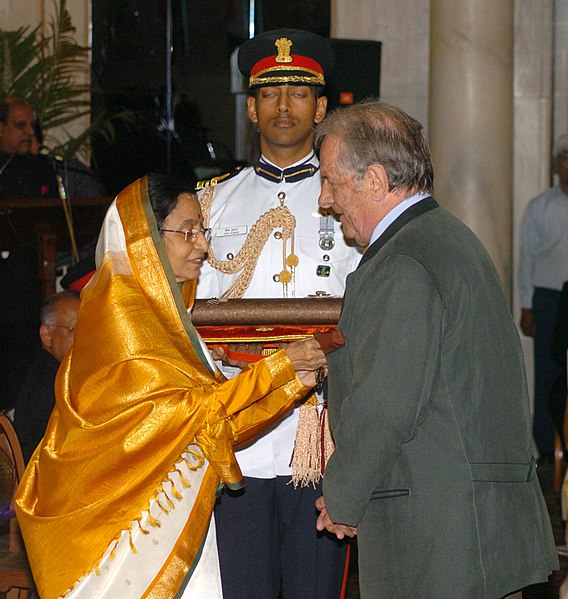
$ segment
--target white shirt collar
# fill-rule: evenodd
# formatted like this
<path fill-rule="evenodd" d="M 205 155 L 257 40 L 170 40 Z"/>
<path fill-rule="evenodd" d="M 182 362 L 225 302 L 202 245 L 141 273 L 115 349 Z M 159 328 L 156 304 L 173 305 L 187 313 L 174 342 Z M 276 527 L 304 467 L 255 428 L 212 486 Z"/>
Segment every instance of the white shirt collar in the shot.
<path fill-rule="evenodd" d="M 306 156 L 296 162 L 292 164 L 287 166 L 286 168 L 295 167 L 293 166 L 299 165 L 310 160 L 316 167 L 319 163 L 314 150 L 311 150 Z M 279 169 L 283 168 L 268 159 L 262 153 L 260 159 L 265 162 Z"/>
<path fill-rule="evenodd" d="M 407 198 L 394 207 L 376 226 L 370 238 L 369 245 L 370 245 L 382 235 L 388 227 L 391 224 L 404 212 L 413 205 L 426 198 L 431 196 L 429 193 L 420 192 Z"/>

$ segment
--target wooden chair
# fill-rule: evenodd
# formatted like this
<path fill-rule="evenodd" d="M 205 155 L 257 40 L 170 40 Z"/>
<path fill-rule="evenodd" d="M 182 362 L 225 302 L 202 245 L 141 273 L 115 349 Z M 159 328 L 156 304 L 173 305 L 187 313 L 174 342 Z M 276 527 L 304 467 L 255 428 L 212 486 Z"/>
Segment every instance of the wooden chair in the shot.
<path fill-rule="evenodd" d="M 566 463 L 564 457 L 564 450 L 562 442 L 558 434 L 555 432 L 554 439 L 555 444 L 554 449 L 554 466 L 553 487 L 555 491 L 560 492 L 566 471 Z"/>
<path fill-rule="evenodd" d="M 562 488 L 567 469 L 567 460 L 565 455 L 564 446 L 559 435 L 555 431 L 554 438 L 554 468 L 553 487 L 556 492 L 559 492 Z M 567 396 L 564 418 L 564 433 L 565 439 L 568 432 L 568 398 Z M 567 366 L 568 364 L 568 352 L 567 354 Z"/>
<path fill-rule="evenodd" d="M 14 510 L 14 496 L 25 467 L 21 450 L 13 425 L 7 416 L 0 414 L 0 503 L 1 517 L 8 522 L 9 533 L 6 546 L 0 554 L 0 593 L 6 593 L 7 599 L 31 599 L 38 596 L 23 544 Z"/>

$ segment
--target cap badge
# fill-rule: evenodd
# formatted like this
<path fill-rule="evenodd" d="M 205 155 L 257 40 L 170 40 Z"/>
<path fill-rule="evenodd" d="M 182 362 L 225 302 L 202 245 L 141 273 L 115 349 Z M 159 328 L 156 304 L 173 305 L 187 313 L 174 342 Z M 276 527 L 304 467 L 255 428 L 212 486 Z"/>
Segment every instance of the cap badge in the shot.
<path fill-rule="evenodd" d="M 276 40 L 275 45 L 278 50 L 278 54 L 274 61 L 277 63 L 289 63 L 293 62 L 293 58 L 290 54 L 290 49 L 293 44 L 292 41 L 286 38 L 280 38 Z"/>

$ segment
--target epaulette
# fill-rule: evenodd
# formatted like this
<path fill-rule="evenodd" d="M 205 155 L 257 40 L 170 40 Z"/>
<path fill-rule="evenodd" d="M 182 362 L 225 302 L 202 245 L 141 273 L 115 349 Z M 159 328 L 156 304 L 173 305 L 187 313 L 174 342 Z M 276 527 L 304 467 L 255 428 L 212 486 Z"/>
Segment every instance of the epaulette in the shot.
<path fill-rule="evenodd" d="M 215 186 L 219 183 L 227 180 L 233 177 L 239 173 L 244 167 L 239 165 L 234 171 L 217 176 L 210 179 L 202 180 L 197 182 L 196 189 L 198 190 L 206 188 Z"/>

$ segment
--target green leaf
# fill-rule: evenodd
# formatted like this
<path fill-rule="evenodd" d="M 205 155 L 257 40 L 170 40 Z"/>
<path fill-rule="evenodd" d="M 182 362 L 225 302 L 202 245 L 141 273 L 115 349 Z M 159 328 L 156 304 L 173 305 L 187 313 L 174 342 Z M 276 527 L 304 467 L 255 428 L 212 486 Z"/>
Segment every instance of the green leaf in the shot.
<path fill-rule="evenodd" d="M 87 48 L 80 46 L 75 39 L 75 29 L 66 6 L 66 0 L 54 0 L 54 16 L 43 33 L 39 25 L 34 28 L 22 27 L 14 31 L 0 30 L 0 97 L 17 96 L 29 101 L 36 112 L 45 135 L 55 128 L 65 126 L 89 114 L 92 87 L 84 82 L 90 79 Z M 97 132 L 104 136 L 113 135 L 112 120 L 133 118 L 130 111 L 110 117 L 100 114 L 91 119 L 91 125 L 81 133 L 61 143 L 57 148 L 68 156 L 85 152 L 91 136 Z M 65 128 L 64 133 L 69 134 Z"/>

